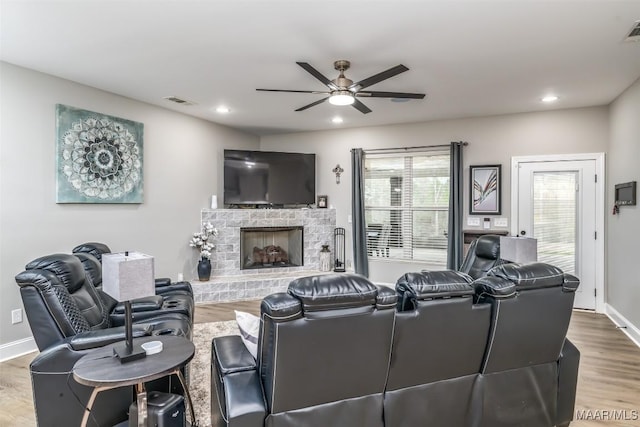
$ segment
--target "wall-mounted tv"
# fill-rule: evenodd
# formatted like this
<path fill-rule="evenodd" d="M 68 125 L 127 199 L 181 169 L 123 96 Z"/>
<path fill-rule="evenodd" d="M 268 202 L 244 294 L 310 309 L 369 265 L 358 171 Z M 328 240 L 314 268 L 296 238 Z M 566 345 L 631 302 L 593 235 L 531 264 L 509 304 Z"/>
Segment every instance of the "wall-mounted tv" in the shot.
<path fill-rule="evenodd" d="M 224 150 L 224 204 L 229 205 L 280 205 L 311 204 L 315 203 L 315 154 L 235 150 Z"/>

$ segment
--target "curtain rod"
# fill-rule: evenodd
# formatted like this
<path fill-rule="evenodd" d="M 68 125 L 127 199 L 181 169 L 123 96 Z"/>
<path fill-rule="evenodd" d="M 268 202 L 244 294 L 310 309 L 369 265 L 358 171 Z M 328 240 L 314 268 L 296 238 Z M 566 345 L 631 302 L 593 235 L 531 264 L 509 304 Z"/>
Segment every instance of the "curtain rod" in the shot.
<path fill-rule="evenodd" d="M 386 151 L 405 151 L 417 149 L 421 149 L 444 148 L 449 148 L 451 144 L 442 144 L 438 145 L 424 146 L 400 147 L 390 148 L 368 149 L 362 150 L 366 153 Z M 464 146 L 470 145 L 468 142 L 459 142 Z"/>

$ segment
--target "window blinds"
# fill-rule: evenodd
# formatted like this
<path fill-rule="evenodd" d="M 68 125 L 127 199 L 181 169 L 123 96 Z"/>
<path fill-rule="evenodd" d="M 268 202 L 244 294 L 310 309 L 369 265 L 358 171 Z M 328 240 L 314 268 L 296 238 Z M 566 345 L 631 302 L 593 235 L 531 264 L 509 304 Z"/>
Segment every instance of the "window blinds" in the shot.
<path fill-rule="evenodd" d="M 370 257 L 423 261 L 438 265 L 446 265 L 449 191 L 449 153 L 440 151 L 388 154 L 367 154 L 365 158 L 365 215 L 367 226 L 367 236 L 368 252 Z"/>

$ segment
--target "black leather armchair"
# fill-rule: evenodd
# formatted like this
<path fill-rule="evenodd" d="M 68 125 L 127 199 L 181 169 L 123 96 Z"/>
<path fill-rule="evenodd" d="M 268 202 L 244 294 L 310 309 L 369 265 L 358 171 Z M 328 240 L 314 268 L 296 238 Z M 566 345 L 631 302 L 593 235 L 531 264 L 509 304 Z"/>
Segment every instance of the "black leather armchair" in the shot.
<path fill-rule="evenodd" d="M 383 394 L 387 375 L 393 330 L 396 295 L 391 289 L 377 287 L 361 276 L 345 274 L 302 278 L 292 281 L 287 293 L 272 294 L 263 300 L 261 308 L 262 323 L 259 340 L 257 361 L 247 352 L 238 336 L 214 338 L 212 345 L 212 426 L 221 426 L 324 427 L 383 426 Z"/>
<path fill-rule="evenodd" d="M 123 340 L 125 336 L 124 327 L 112 327 L 109 313 L 94 287 L 86 277 L 80 260 L 73 255 L 57 254 L 37 259 L 29 263 L 26 270 L 18 274 L 16 278 L 32 332 L 40 353 L 32 362 L 30 366 L 36 417 L 39 426 L 79 426 L 92 389 L 75 382 L 71 373 L 75 362 L 92 349 Z M 92 427 L 113 425 L 126 419 L 128 406 L 132 400 L 132 391 L 130 387 L 123 387 L 98 394 L 89 422 Z M 133 336 L 168 334 L 191 337 L 191 321 L 188 316 L 176 313 L 157 314 L 133 325 Z M 172 389 L 170 381 L 166 386 Z"/>
<path fill-rule="evenodd" d="M 190 283 L 186 281 L 172 282 L 170 278 L 156 278 L 155 281 L 157 295 L 177 295 L 182 294 L 191 296 L 193 299 L 193 291 Z M 87 253 L 93 256 L 101 263 L 103 254 L 111 253 L 110 248 L 105 244 L 97 242 L 88 242 L 79 245 L 72 249 L 72 253 L 77 254 Z"/>
<path fill-rule="evenodd" d="M 483 235 L 474 240 L 470 245 L 459 271 L 467 274 L 474 279 L 478 279 L 487 275 L 488 271 L 494 267 L 502 264 L 503 262 L 500 257 L 500 236 L 496 235 Z"/>

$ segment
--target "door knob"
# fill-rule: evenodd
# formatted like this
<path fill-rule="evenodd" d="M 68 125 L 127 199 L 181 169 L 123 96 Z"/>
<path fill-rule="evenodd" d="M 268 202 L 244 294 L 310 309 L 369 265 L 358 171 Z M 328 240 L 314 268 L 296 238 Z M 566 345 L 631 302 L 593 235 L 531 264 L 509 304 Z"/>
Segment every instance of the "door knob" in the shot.
<path fill-rule="evenodd" d="M 524 230 L 523 229 L 520 233 L 520 235 L 524 236 L 525 234 L 526 236 L 526 231 Z"/>

